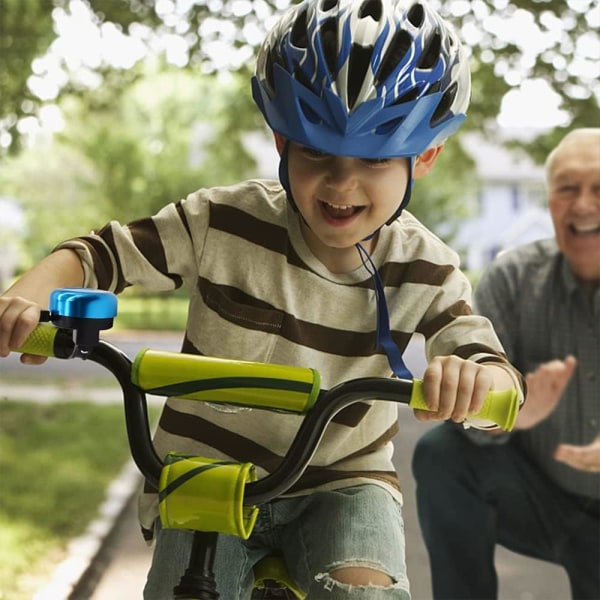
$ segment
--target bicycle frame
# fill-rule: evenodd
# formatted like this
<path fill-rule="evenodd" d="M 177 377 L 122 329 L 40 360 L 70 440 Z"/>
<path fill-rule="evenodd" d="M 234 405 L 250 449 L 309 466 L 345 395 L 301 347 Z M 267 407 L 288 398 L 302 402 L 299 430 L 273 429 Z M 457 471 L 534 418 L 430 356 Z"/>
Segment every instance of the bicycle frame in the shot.
<path fill-rule="evenodd" d="M 99 329 L 111 327 L 113 319 L 104 317 L 89 319 L 77 309 L 77 317 L 52 314 L 52 304 L 48 317 L 55 325 L 41 324 L 23 346 L 16 351 L 60 358 L 80 357 L 99 364 L 112 373 L 120 385 L 123 397 L 127 435 L 132 457 L 138 468 L 147 481 L 157 489 L 161 490 L 161 476 L 165 467 L 153 445 L 147 411 L 146 392 L 157 393 L 154 387 L 150 390 L 132 381 L 134 362 L 117 347 L 99 338 Z M 329 422 L 342 409 L 356 402 L 373 400 L 403 403 L 415 408 L 427 409 L 419 381 L 375 378 L 361 378 L 342 383 L 328 390 L 321 390 L 306 404 L 289 412 L 304 412 L 304 418 L 287 452 L 276 469 L 260 480 L 245 483 L 243 494 L 243 506 L 255 507 L 281 496 L 300 478 L 314 454 Z M 179 584 L 174 591 L 174 600 L 218 600 L 213 568 L 218 532 L 195 530 L 189 564 Z M 518 411 L 516 392 L 493 392 L 485 404 L 485 417 L 494 416 L 494 420 L 510 431 Z M 211 368 L 210 359 L 165 352 L 161 358 L 174 368 L 184 360 L 194 370 L 194 360 L 202 360 L 204 368 Z M 214 359 L 223 367 L 223 362 L 232 362 L 225 367 L 233 369 L 247 369 L 249 373 L 266 368 L 264 364 Z M 66 290 L 74 295 L 68 301 L 86 300 L 87 290 Z M 170 395 L 180 385 L 171 383 L 161 386 L 161 394 Z M 140 369 L 139 356 L 135 358 L 136 369 Z M 267 408 L 258 403 L 249 405 Z M 274 407 L 282 411 L 280 403 Z"/>

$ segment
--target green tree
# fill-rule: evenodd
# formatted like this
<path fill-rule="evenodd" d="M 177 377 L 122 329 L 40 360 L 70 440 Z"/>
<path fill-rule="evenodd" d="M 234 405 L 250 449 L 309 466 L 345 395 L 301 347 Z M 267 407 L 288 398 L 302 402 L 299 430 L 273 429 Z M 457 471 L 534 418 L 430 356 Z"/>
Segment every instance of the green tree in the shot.
<path fill-rule="evenodd" d="M 27 81 L 31 74 L 33 60 L 44 53 L 56 35 L 53 28 L 52 13 L 55 4 L 54 0 L 0 0 L 0 135 L 10 136 L 14 150 L 19 147 L 19 134 L 17 128 L 18 120 L 35 112 L 40 101 L 27 86 Z M 0 151 L 5 143 L 0 138 Z"/>
<path fill-rule="evenodd" d="M 93 93 L 84 101 L 72 99 L 72 107 L 67 109 L 67 129 L 58 139 L 81 152 L 95 166 L 101 181 L 100 187 L 110 217 L 126 221 L 153 213 L 168 202 L 181 198 L 199 187 L 231 183 L 247 176 L 254 165 L 254 160 L 243 147 L 243 127 L 232 128 L 231 120 L 225 116 L 231 113 L 230 102 L 236 103 L 240 81 L 233 75 L 228 83 L 219 82 L 215 74 L 197 78 L 185 71 L 171 69 L 147 74 L 128 88 L 110 104 L 96 106 Z"/>
<path fill-rule="evenodd" d="M 72 149 L 60 144 L 43 144 L 30 149 L 15 156 L 6 158 L 0 166 L 0 187 L 4 194 L 18 199 L 26 215 L 27 231 L 23 246 L 28 250 L 21 268 L 27 267 L 47 254 L 61 240 L 89 230 L 103 220 L 102 201 L 95 187 L 99 182 L 98 175 L 93 164 Z M 82 201 L 82 187 L 87 188 L 92 193 Z"/>
<path fill-rule="evenodd" d="M 63 239 L 86 232 L 110 219 L 117 219 L 124 222 L 147 215 L 201 187 L 233 182 L 253 174 L 254 160 L 243 144 L 244 128 L 233 126 L 224 109 L 239 102 L 241 81 L 234 75 L 225 83 L 215 75 L 194 77 L 186 71 L 156 67 L 125 89 L 109 103 L 102 100 L 108 90 L 104 87 L 86 97 L 68 96 L 61 103 L 67 126 L 61 134 L 5 160 L 0 166 L 0 190 L 19 199 L 25 208 L 29 229 L 26 244 L 33 260 L 38 260 Z M 240 116 L 238 123 L 244 125 L 244 117 Z"/>
<path fill-rule="evenodd" d="M 568 118 L 563 127 L 585 126 L 598 121 L 600 89 L 598 74 L 600 66 L 598 25 L 600 21 L 600 8 L 595 0 L 432 0 L 444 15 L 453 21 L 472 51 L 474 78 L 473 101 L 467 128 L 486 129 L 497 115 L 503 98 L 510 89 L 517 88 L 527 79 L 536 78 L 546 81 L 560 97 Z M 179 41 L 179 64 L 192 70 L 205 72 L 226 69 L 246 69 L 272 21 L 272 16 L 292 2 L 288 0 L 222 0 L 218 2 L 156 2 L 152 0 L 78 0 L 81 5 L 88 6 L 98 27 L 111 22 L 126 34 L 134 34 L 143 25 L 149 33 L 142 38 L 149 44 L 175 38 Z M 25 109 L 33 110 L 34 97 L 26 84 L 32 58 L 40 55 L 52 40 L 51 13 L 53 7 L 67 15 L 72 7 L 64 0 L 0 0 L 3 60 L 0 116 L 8 120 L 16 140 L 15 117 Z M 101 77 L 109 77 L 110 65 L 104 63 L 93 67 Z M 79 89 L 73 78 L 67 77 L 64 90 Z M 235 49 L 228 63 L 223 62 L 224 49 Z M 554 139 L 549 138 L 539 149 L 543 154 Z M 124 76 L 126 70 L 119 70 L 116 76 Z"/>

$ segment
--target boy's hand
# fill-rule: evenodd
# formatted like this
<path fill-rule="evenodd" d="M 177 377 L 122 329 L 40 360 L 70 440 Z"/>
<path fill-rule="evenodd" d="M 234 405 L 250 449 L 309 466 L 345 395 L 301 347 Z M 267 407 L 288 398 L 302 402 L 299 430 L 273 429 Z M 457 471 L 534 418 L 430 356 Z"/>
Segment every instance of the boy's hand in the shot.
<path fill-rule="evenodd" d="M 426 401 L 431 411 L 414 410 L 417 419 L 422 421 L 433 420 L 451 420 L 461 424 L 467 417 L 468 413 L 476 413 L 480 411 L 487 393 L 492 389 L 506 389 L 514 386 L 514 382 L 508 373 L 502 368 L 489 364 L 480 364 L 454 356 L 437 356 L 428 364 L 423 376 L 423 387 Z"/>
<path fill-rule="evenodd" d="M 41 310 L 39 305 L 33 302 L 17 296 L 2 296 L 0 300 L 0 357 L 6 357 L 12 349 L 20 347 L 38 324 Z M 46 357 L 25 354 L 21 355 L 21 362 L 27 364 L 40 364 L 46 361 Z"/>

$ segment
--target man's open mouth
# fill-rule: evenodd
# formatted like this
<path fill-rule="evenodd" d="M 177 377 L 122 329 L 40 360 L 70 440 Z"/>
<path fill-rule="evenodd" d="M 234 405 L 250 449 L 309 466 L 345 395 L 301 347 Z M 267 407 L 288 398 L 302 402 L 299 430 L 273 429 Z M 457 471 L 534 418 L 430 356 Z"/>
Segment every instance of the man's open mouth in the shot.
<path fill-rule="evenodd" d="M 583 225 L 579 224 L 570 224 L 569 229 L 571 233 L 577 236 L 591 236 L 596 235 L 600 233 L 600 223 L 593 224 L 587 224 Z"/>

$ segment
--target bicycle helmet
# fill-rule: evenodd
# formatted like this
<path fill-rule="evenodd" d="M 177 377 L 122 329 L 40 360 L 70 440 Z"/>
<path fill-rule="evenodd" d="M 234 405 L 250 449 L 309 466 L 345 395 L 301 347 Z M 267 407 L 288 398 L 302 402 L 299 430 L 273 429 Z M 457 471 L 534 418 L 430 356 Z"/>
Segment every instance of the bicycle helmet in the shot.
<path fill-rule="evenodd" d="M 453 29 L 423 0 L 307 0 L 289 10 L 267 37 L 258 55 L 256 73 L 252 81 L 253 97 L 271 128 L 289 140 L 335 155 L 377 159 L 417 156 L 429 147 L 440 143 L 455 131 L 463 121 L 470 97 L 470 77 L 468 61 Z"/>

